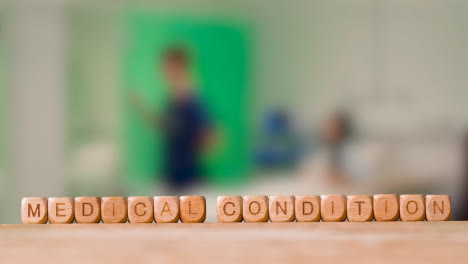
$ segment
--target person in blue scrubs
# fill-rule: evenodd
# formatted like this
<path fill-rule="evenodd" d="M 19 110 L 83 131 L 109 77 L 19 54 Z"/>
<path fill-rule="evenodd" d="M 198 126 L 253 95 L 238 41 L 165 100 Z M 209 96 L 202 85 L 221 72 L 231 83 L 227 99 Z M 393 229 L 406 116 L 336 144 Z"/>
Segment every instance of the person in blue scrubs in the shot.
<path fill-rule="evenodd" d="M 212 139 L 213 135 L 209 119 L 203 106 L 196 93 L 189 74 L 190 58 L 189 54 L 185 49 L 178 47 L 171 47 L 164 53 L 162 61 L 163 65 L 163 74 L 168 84 L 170 93 L 169 100 L 165 112 L 157 116 L 143 108 L 140 100 L 134 105 L 138 106 L 139 112 L 144 114 L 147 120 L 163 134 L 164 144 L 164 174 L 171 190 L 175 192 L 184 190 L 189 187 L 201 181 L 202 173 L 200 163 L 202 153 Z"/>

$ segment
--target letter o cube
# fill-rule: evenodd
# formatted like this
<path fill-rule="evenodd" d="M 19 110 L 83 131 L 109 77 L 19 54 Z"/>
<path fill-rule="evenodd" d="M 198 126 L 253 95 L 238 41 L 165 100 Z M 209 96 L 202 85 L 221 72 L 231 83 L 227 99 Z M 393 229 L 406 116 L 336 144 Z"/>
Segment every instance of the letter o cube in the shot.
<path fill-rule="evenodd" d="M 245 222 L 267 222 L 269 217 L 268 206 L 268 197 L 264 195 L 251 195 L 243 197 L 243 217 Z"/>

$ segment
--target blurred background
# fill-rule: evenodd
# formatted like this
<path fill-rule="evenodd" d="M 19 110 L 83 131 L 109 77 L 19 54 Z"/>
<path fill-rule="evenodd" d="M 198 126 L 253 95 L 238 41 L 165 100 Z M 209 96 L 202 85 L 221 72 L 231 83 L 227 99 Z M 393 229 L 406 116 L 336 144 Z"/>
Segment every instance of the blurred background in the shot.
<path fill-rule="evenodd" d="M 282 1 L 260 0 L 164 0 L 142 1 L 105 0 L 19 0 L 1 2 L 0 12 L 0 223 L 20 223 L 20 199 L 25 196 L 109 196 L 198 194 L 207 196 L 208 222 L 216 221 L 216 197 L 220 195 L 345 194 L 411 193 L 451 194 L 455 220 L 468 220 L 468 20 L 468 2 L 461 0 L 334 0 Z"/>

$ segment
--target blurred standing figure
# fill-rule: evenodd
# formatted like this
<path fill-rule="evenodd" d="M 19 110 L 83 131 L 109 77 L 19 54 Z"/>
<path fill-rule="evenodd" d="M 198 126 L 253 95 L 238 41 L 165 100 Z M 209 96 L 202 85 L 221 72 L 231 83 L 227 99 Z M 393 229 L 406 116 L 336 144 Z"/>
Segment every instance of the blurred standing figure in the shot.
<path fill-rule="evenodd" d="M 165 112 L 160 115 L 155 115 L 154 111 L 149 110 L 138 96 L 134 96 L 133 100 L 133 104 L 138 112 L 143 116 L 146 121 L 163 133 L 164 145 L 164 174 L 172 191 L 179 191 L 191 186 L 201 180 L 201 170 L 200 162 L 202 151 L 212 139 L 212 130 L 207 116 L 195 92 L 193 84 L 189 74 L 190 64 L 190 55 L 186 50 L 180 47 L 170 47 L 163 55 L 162 61 L 163 65 L 163 74 L 169 86 L 169 98 L 167 107 Z"/>

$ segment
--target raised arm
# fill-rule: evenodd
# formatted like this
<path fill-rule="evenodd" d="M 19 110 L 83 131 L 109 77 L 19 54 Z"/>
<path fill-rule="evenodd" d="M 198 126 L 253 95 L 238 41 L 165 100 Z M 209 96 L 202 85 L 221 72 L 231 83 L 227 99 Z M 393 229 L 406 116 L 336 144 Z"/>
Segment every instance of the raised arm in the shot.
<path fill-rule="evenodd" d="M 133 110 L 137 112 L 145 122 L 149 125 L 154 129 L 161 129 L 163 125 L 163 123 L 160 116 L 153 110 L 152 110 L 139 94 L 135 93 L 131 93 L 129 96 L 130 104 Z"/>

